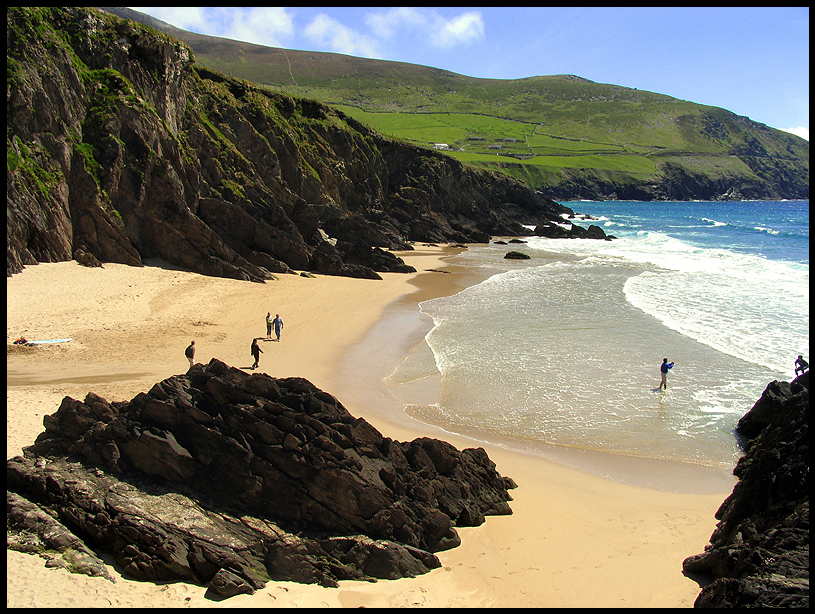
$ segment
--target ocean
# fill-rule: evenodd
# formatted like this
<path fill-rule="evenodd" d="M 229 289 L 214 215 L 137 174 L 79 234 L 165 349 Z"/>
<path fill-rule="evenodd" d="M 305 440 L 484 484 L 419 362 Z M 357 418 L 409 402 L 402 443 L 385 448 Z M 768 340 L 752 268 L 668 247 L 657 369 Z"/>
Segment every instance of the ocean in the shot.
<path fill-rule="evenodd" d="M 441 429 L 525 451 L 572 449 L 656 461 L 664 460 L 731 470 L 741 454 L 734 428 L 772 380 L 793 380 L 795 359 L 800 353 L 809 360 L 809 201 L 715 202 L 564 202 L 581 216 L 575 223 L 600 225 L 614 240 L 524 238 L 525 243 L 476 245 L 447 260 L 451 265 L 483 271 L 484 280 L 455 294 L 420 302 L 418 314 L 402 313 L 391 318 L 413 319 L 417 334 L 405 344 L 395 346 L 379 379 L 396 412 Z M 674 362 L 665 391 L 658 390 L 662 358 Z M 527 253 L 529 260 L 504 260 L 509 250 Z"/>

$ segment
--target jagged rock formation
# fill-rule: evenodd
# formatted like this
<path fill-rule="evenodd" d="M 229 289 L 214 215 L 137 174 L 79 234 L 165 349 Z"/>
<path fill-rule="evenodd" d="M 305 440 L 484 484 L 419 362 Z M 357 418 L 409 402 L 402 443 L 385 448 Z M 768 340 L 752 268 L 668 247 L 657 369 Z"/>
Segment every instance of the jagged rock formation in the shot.
<path fill-rule="evenodd" d="M 12 7 L 7 12 L 7 275 L 18 272 L 27 264 L 73 259 L 141 265 L 145 258 L 157 258 L 205 274 L 258 281 L 296 269 L 359 277 L 378 277 L 374 271 L 405 270 L 402 260 L 370 257 L 370 247 L 409 249 L 408 240 L 425 242 L 487 242 L 491 234 L 528 235 L 526 228 L 572 211 L 500 173 L 471 169 L 444 155 L 386 138 L 344 114 L 314 101 L 294 99 L 195 65 L 190 48 L 176 39 L 104 12 L 74 7 Z M 369 251 L 363 255 L 356 247 L 361 240 Z"/>
<path fill-rule="evenodd" d="M 714 580 L 703 589 L 695 603 L 696 607 L 809 607 L 809 449 L 808 426 L 809 372 L 791 382 L 772 382 L 755 405 L 738 423 L 737 431 L 745 438 L 746 454 L 739 461 L 733 472 L 740 480 L 715 515 L 719 522 L 704 553 L 687 558 L 682 565 L 685 573 L 712 576 Z"/>
<path fill-rule="evenodd" d="M 641 178 L 625 172 L 562 169 L 560 181 L 548 182 L 541 178 L 536 182 L 551 198 L 559 200 L 632 200 L 636 201 L 735 200 L 777 200 L 809 198 L 809 183 L 808 160 L 802 161 L 775 156 L 760 147 L 756 150 L 734 147 L 730 155 L 742 161 L 748 170 L 744 173 L 706 174 L 667 160 L 660 163 L 658 174 Z M 770 129 L 736 116 L 732 121 L 736 127 L 742 122 L 752 128 L 770 134 Z M 518 168 L 517 164 L 498 162 L 496 166 Z"/>
<path fill-rule="evenodd" d="M 424 573 L 440 564 L 434 553 L 460 544 L 455 526 L 480 526 L 487 515 L 511 513 L 507 489 L 516 487 L 511 479 L 500 476 L 483 449 L 458 450 L 446 442 L 425 438 L 402 443 L 383 436 L 363 419 L 355 418 L 334 398 L 301 378 L 276 379 L 261 373 L 248 374 L 214 359 L 207 365 L 195 365 L 186 375 L 170 377 L 128 402 L 110 403 L 90 392 L 83 403 L 66 396 L 56 414 L 44 417 L 45 430 L 25 453 L 7 462 L 9 546 L 25 551 L 50 551 L 55 563 L 96 576 L 105 572 L 91 548 L 112 553 L 127 575 L 143 580 L 184 580 L 208 585 L 222 596 L 255 590 L 270 578 L 335 586 L 340 579 L 396 578 Z"/>
<path fill-rule="evenodd" d="M 533 235 L 550 238 L 575 238 L 602 239 L 609 240 L 617 238 L 612 235 L 606 235 L 601 227 L 592 224 L 587 229 L 572 223 L 568 229 L 564 228 L 562 223 L 549 223 L 536 226 L 533 232 Z"/>

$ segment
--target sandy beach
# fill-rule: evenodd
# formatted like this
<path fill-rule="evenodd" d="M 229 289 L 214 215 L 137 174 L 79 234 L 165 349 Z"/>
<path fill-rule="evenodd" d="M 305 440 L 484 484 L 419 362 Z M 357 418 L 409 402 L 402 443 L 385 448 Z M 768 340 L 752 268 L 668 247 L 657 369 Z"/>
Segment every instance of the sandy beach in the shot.
<path fill-rule="evenodd" d="M 482 444 L 502 475 L 515 479 L 511 516 L 491 517 L 480 527 L 459 529 L 462 546 L 439 554 L 442 567 L 417 578 L 372 583 L 343 581 L 339 589 L 274 581 L 252 596 L 242 595 L 221 602 L 207 597 L 205 587 L 182 583 L 153 584 L 122 579 L 111 559 L 107 561 L 116 583 L 44 567 L 44 559 L 7 550 L 7 607 L 691 607 L 701 586 L 682 574 L 682 559 L 703 551 L 716 524 L 714 514 L 736 482 L 726 480 L 706 494 L 682 494 L 608 480 L 547 459 L 452 435 L 370 408 L 370 396 L 346 392 L 358 385 L 348 380 L 348 356 L 359 363 L 360 378 L 370 377 L 382 357 L 352 351 L 397 302 L 409 306 L 436 295 L 453 293 L 479 280 L 472 272 L 449 266 L 450 274 L 427 270 L 447 268 L 445 259 L 458 249 L 419 245 L 415 251 L 397 253 L 417 269 L 417 274 L 382 274 L 382 281 L 320 276 L 279 275 L 277 280 L 262 284 L 200 276 L 155 261 L 142 268 L 111 264 L 89 269 L 74 262 L 32 265 L 7 281 L 7 458 L 18 454 L 41 433 L 43 416 L 54 413 L 65 395 L 81 399 L 91 391 L 110 400 L 128 400 L 164 378 L 187 372 L 184 350 L 192 339 L 196 341 L 196 362 L 207 362 L 214 357 L 244 370 L 253 363 L 248 350 L 253 338 L 260 338 L 263 351 L 258 370 L 276 377 L 301 376 L 338 398 L 353 415 L 364 417 L 385 435 L 402 441 L 424 436 L 443 438 L 460 448 Z M 280 314 L 284 324 L 280 342 L 266 339 L 265 314 Z M 21 334 L 29 340 L 72 338 L 69 342 L 28 347 L 11 345 Z M 373 386 L 371 381 L 359 381 L 359 390 Z"/>

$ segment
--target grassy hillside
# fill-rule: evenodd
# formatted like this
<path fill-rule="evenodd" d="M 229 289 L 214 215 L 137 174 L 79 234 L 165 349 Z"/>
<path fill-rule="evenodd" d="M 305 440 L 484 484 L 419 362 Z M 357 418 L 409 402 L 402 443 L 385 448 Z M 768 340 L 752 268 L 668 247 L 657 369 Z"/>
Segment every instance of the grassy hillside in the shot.
<path fill-rule="evenodd" d="M 723 109 L 697 104 L 657 93 L 594 82 L 571 75 L 539 76 L 513 80 L 479 79 L 424 66 L 334 54 L 271 48 L 185 32 L 132 10 L 109 9 L 123 16 L 140 19 L 189 43 L 199 64 L 284 92 L 334 105 L 380 132 L 427 147 L 445 143 L 458 159 L 522 176 L 534 187 L 549 189 L 565 186 L 582 172 L 587 179 L 601 177 L 613 183 L 663 183 L 668 168 L 679 169 L 687 176 L 700 176 L 711 187 L 771 185 L 766 193 L 788 198 L 808 196 L 809 146 L 806 140 L 768 127 Z M 529 167 L 518 173 L 517 166 Z"/>

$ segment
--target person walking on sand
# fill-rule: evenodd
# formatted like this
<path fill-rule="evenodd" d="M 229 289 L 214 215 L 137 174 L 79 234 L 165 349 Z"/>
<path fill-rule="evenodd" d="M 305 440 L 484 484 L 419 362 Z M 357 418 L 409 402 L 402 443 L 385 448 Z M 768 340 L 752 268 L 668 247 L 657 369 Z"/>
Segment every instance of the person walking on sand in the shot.
<path fill-rule="evenodd" d="M 275 334 L 278 342 L 280 341 L 281 332 L 283 327 L 283 322 L 278 313 L 276 315 L 272 322 L 273 322 Z"/>
<path fill-rule="evenodd" d="M 802 355 L 799 355 L 795 362 L 795 372 L 796 378 L 799 374 L 799 370 L 801 374 L 806 372 L 809 366 L 806 360 L 802 359 Z"/>
<path fill-rule="evenodd" d="M 668 363 L 668 359 L 664 358 L 660 368 L 661 374 L 661 381 L 658 389 L 663 389 L 667 390 L 667 376 L 668 370 L 674 366 L 673 362 Z"/>
<path fill-rule="evenodd" d="M 266 337 L 267 339 L 271 338 L 271 332 L 273 323 L 273 319 L 271 316 L 270 312 L 267 312 L 266 321 L 267 330 Z"/>
<path fill-rule="evenodd" d="M 190 344 L 185 351 L 185 355 L 188 359 L 190 364 L 190 368 L 194 367 L 195 341 L 193 340 Z"/>
<path fill-rule="evenodd" d="M 258 343 L 258 338 L 254 338 L 250 350 L 251 354 L 254 358 L 254 363 L 251 368 L 252 369 L 257 368 L 259 361 L 259 357 L 260 353 L 263 353 Z"/>

